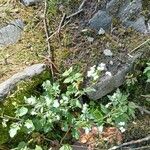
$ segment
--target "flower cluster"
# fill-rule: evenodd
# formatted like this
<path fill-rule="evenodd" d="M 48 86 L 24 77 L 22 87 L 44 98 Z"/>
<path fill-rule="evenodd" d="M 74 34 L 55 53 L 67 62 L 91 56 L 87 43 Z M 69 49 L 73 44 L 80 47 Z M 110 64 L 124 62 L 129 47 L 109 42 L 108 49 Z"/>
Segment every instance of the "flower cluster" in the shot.
<path fill-rule="evenodd" d="M 107 71 L 106 64 L 102 63 L 101 63 L 97 66 L 95 65 L 91 67 L 89 71 L 87 73 L 87 77 L 92 77 L 95 82 L 98 78 L 99 78 L 100 74 L 102 71 L 106 71 L 105 74 L 105 75 L 112 76 L 111 72 Z"/>

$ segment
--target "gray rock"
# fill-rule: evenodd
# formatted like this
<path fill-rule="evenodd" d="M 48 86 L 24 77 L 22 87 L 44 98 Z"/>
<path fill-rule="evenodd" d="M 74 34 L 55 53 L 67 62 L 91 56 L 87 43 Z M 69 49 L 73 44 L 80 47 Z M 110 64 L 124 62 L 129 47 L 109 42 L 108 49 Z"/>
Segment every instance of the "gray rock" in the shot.
<path fill-rule="evenodd" d="M 90 99 L 96 100 L 99 99 L 104 96 L 111 92 L 123 84 L 125 80 L 126 75 L 131 71 L 134 63 L 141 55 L 142 54 L 138 54 L 132 58 L 132 60 L 130 59 L 128 63 L 123 66 L 125 67 L 123 67 L 119 70 L 118 71 L 114 76 L 105 76 L 101 78 L 99 82 L 94 85 L 93 84 L 93 88 L 97 91 L 88 93 L 87 94 Z M 88 82 L 87 86 L 90 86 Z"/>
<path fill-rule="evenodd" d="M 10 24 L 0 29 L 0 47 L 4 46 L 8 46 L 8 45 L 16 43 L 20 38 L 21 36 L 22 30 L 23 32 L 24 25 L 23 21 L 19 19 L 17 19 L 13 21 L 9 23 Z"/>
<path fill-rule="evenodd" d="M 145 18 L 146 17 L 142 16 L 140 17 L 135 21 L 127 21 L 123 23 L 126 27 L 131 27 L 135 29 L 137 31 L 145 34 L 150 33 L 149 29 L 146 27 L 145 22 Z"/>
<path fill-rule="evenodd" d="M 106 8 L 106 10 L 110 15 L 115 16 L 117 17 L 119 12 L 120 12 L 120 9 L 125 7 L 130 1 L 131 0 L 111 0 L 111 1 L 107 3 Z"/>
<path fill-rule="evenodd" d="M 142 0 L 134 0 L 131 2 L 132 1 L 126 2 L 125 2 L 126 4 L 120 8 L 118 15 L 121 21 L 123 22 L 127 20 L 136 20 L 139 16 L 142 10 Z"/>
<path fill-rule="evenodd" d="M 102 11 L 100 10 L 90 19 L 89 23 L 89 27 L 98 31 L 101 29 L 99 28 L 102 28 L 107 31 L 111 26 L 112 18 L 106 11 Z"/>
<path fill-rule="evenodd" d="M 12 77 L 0 84 L 0 101 L 2 101 L 7 95 L 11 93 L 14 88 L 16 87 L 18 83 L 27 79 L 30 79 L 37 75 L 41 74 L 42 72 L 46 70 L 46 65 L 44 64 L 37 64 L 33 65 L 25 69 L 21 72 L 14 75 Z"/>
<path fill-rule="evenodd" d="M 117 17 L 119 17 L 122 22 L 123 22 L 128 19 L 131 19 L 135 18 L 140 15 L 140 13 L 142 10 L 142 0 L 133 0 L 131 3 L 131 0 L 111 0 L 106 6 L 106 11 L 111 15 Z"/>
<path fill-rule="evenodd" d="M 40 0 L 21 0 L 22 3 L 26 6 L 30 6 L 35 5 L 40 2 L 42 1 Z"/>
<path fill-rule="evenodd" d="M 145 17 L 143 16 L 141 16 L 142 8 L 142 0 L 111 0 L 111 1 L 107 3 L 106 8 L 106 12 L 108 12 L 112 17 L 116 17 L 117 18 L 122 22 L 125 27 L 131 27 L 137 31 L 143 33 L 149 33 L 149 32 L 145 24 Z"/>

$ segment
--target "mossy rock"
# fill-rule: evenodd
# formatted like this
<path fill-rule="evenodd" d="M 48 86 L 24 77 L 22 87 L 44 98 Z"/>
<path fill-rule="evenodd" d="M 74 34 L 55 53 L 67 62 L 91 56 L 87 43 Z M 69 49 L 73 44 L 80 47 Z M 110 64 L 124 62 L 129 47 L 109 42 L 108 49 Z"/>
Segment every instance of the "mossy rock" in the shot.
<path fill-rule="evenodd" d="M 14 92 L 5 98 L 3 102 L 0 103 L 0 113 L 1 117 L 3 115 L 14 116 L 15 107 L 14 107 L 13 103 L 20 104 L 24 103 L 24 97 L 30 97 L 32 95 L 39 95 L 40 93 L 40 87 L 43 82 L 44 81 L 50 79 L 51 75 L 49 71 L 47 70 L 46 70 L 41 73 L 42 74 L 37 75 L 30 79 L 27 79 L 18 83 L 16 87 L 15 92 Z M 4 143 L 8 142 L 9 139 L 10 141 L 9 132 L 9 126 L 5 128 L 3 127 L 2 126 L 2 119 L 0 119 L 0 145 L 4 144 Z M 18 139 L 20 137 L 16 137 L 15 140 L 16 138 Z"/>

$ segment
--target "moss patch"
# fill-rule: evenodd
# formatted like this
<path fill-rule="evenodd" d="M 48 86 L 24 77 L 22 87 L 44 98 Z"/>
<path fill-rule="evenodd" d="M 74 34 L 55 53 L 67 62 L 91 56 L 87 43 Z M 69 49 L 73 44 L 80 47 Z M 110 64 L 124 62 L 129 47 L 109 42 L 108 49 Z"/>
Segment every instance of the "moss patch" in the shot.
<path fill-rule="evenodd" d="M 50 79 L 51 76 L 49 72 L 48 71 L 44 71 L 44 72 L 37 76 L 36 76 L 29 80 L 25 81 L 23 81 L 17 85 L 17 88 L 13 94 L 7 97 L 3 103 L 0 103 L 0 109 L 1 109 L 0 113 L 1 117 L 2 115 L 6 115 L 13 116 L 14 114 L 14 109 L 13 102 L 17 103 L 18 104 L 22 104 L 24 102 L 24 98 L 25 96 L 28 97 L 32 95 L 39 95 L 40 93 L 39 89 L 44 80 Z M 8 132 L 8 128 L 3 128 L 1 124 L 2 119 L 0 119 L 0 144 L 2 144 L 8 141 L 9 137 Z"/>

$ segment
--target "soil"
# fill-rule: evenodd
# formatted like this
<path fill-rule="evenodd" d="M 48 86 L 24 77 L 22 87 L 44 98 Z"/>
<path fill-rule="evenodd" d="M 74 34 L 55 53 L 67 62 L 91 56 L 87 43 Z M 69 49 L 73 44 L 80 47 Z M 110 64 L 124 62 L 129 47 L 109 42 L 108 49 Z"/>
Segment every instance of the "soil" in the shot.
<path fill-rule="evenodd" d="M 68 24 L 62 29 L 60 34 L 55 35 L 51 40 L 51 48 L 54 52 L 55 63 L 58 67 L 61 72 L 73 65 L 78 68 L 80 67 L 85 72 L 90 67 L 96 64 L 97 65 L 102 62 L 107 64 L 108 70 L 114 73 L 126 62 L 127 54 L 133 49 L 139 45 L 146 40 L 148 36 L 140 34 L 136 32 L 131 29 L 126 29 L 114 20 L 112 25 L 114 29 L 113 32 L 102 35 L 98 35 L 96 31 L 88 29 L 87 24 L 89 20 L 97 10 L 102 9 L 105 5 L 105 1 L 98 2 L 94 0 L 89 0 L 84 7 L 84 11 L 78 15 L 72 18 Z M 22 18 L 25 22 L 26 26 L 21 39 L 18 43 L 0 49 L 0 83 L 11 76 L 15 73 L 21 70 L 27 66 L 37 63 L 44 62 L 42 55 L 47 55 L 47 44 L 45 41 L 45 35 L 43 25 L 43 6 L 27 7 L 24 6 L 18 2 L 14 1 L 7 2 L 3 0 L 0 8 L 0 12 L 2 15 L 1 19 L 4 25 L 4 20 L 8 22 L 12 19 L 18 18 Z M 62 12 L 58 9 L 53 16 L 49 15 L 50 32 L 52 29 L 52 32 L 56 31 L 60 22 L 62 16 Z M 80 4 L 80 1 L 74 1 L 68 6 L 64 4 L 63 8 L 67 15 L 77 11 Z M 110 49 L 113 53 L 113 57 L 111 58 L 104 56 L 103 51 L 106 49 Z M 89 37 L 93 37 L 95 41 L 90 42 L 86 39 Z M 85 29 L 89 30 L 85 33 L 81 31 Z M 110 60 L 113 61 L 113 65 L 109 64 Z M 61 8 L 59 7 L 63 4 L 59 4 L 56 9 Z"/>

